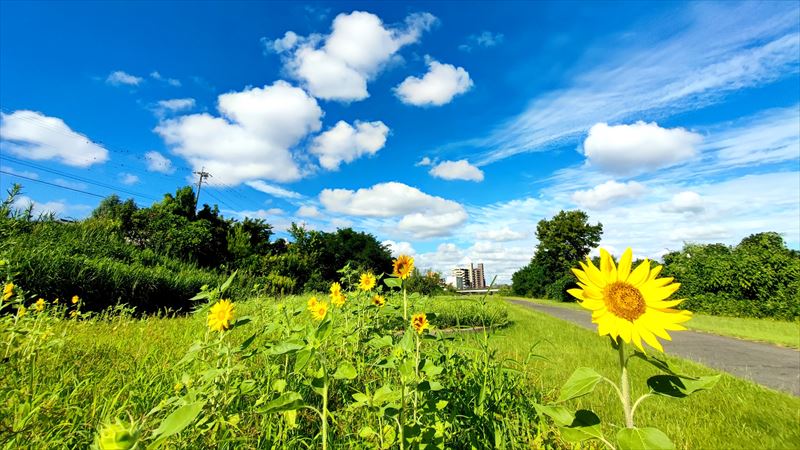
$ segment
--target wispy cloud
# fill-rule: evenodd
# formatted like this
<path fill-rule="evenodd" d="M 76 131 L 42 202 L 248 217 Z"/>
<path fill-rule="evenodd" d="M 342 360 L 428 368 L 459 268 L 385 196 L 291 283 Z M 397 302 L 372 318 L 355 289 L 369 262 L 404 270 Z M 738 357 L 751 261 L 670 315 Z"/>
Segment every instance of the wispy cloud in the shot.
<path fill-rule="evenodd" d="M 674 112 L 693 109 L 718 101 L 732 91 L 765 84 L 791 74 L 796 74 L 800 68 L 800 37 L 796 25 L 800 19 L 800 8 L 795 2 L 745 3 L 736 5 L 703 3 L 691 4 L 688 16 L 663 24 L 642 24 L 640 29 L 649 29 L 648 33 L 633 32 L 638 37 L 635 45 L 617 44 L 625 49 L 608 56 L 605 64 L 592 66 L 587 62 L 578 65 L 587 69 L 573 79 L 568 87 L 534 98 L 522 113 L 499 126 L 486 137 L 456 144 L 456 146 L 472 146 L 485 149 L 478 160 L 478 165 L 485 165 L 520 153 L 546 150 L 555 145 L 575 140 L 595 123 L 637 120 L 645 113 L 652 117 L 662 117 Z M 662 36 L 653 41 L 645 36 Z"/>

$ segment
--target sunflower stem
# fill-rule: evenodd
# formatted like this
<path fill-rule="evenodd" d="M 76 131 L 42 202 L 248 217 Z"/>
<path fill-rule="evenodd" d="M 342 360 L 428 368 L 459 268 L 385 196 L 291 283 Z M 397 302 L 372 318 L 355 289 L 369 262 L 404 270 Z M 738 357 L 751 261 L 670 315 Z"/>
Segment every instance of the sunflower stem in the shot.
<path fill-rule="evenodd" d="M 621 393 L 623 408 L 625 416 L 626 426 L 628 428 L 634 428 L 633 416 L 632 412 L 631 401 L 629 377 L 627 369 L 627 360 L 625 356 L 624 343 L 620 338 L 618 341 L 618 351 L 621 370 Z"/>
<path fill-rule="evenodd" d="M 405 283 L 403 280 L 403 294 L 404 314 L 404 321 L 408 322 L 407 307 L 407 293 Z"/>

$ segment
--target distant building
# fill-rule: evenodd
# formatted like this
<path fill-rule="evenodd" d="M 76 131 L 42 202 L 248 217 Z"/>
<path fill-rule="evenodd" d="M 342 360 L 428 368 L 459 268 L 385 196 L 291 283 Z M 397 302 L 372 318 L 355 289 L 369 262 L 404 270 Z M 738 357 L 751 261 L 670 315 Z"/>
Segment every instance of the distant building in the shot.
<path fill-rule="evenodd" d="M 452 276 L 455 278 L 454 285 L 458 290 L 467 289 L 482 289 L 486 288 L 484 266 L 481 262 L 476 267 L 471 263 L 469 268 L 456 268 L 452 269 Z"/>

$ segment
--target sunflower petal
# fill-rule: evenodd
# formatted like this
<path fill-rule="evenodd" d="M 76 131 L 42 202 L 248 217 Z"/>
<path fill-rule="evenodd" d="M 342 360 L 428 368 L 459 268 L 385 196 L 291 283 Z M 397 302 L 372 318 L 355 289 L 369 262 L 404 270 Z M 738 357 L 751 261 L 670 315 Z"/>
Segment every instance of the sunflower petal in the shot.
<path fill-rule="evenodd" d="M 644 353 L 646 353 L 642 345 L 641 338 L 638 331 L 636 325 L 635 327 L 635 323 L 631 328 L 631 340 L 634 345 L 640 350 Z"/>
<path fill-rule="evenodd" d="M 646 259 L 636 267 L 628 277 L 628 283 L 636 287 L 646 281 L 650 272 L 650 261 Z"/>
<path fill-rule="evenodd" d="M 600 270 L 606 280 L 616 280 L 616 276 L 617 270 L 612 256 L 606 250 L 601 248 L 600 251 L 601 257 L 600 266 Z"/>
<path fill-rule="evenodd" d="M 640 335 L 649 346 L 663 353 L 663 348 L 660 343 L 646 326 L 642 325 L 638 329 Z"/>
<path fill-rule="evenodd" d="M 605 278 L 600 270 L 593 264 L 591 260 L 587 256 L 587 264 L 580 263 L 584 269 L 584 270 L 591 283 L 600 288 L 605 287 L 607 283 Z"/>
<path fill-rule="evenodd" d="M 680 287 L 680 283 L 675 283 L 670 285 L 662 287 L 650 288 L 645 288 L 642 292 L 648 305 L 653 304 L 657 302 L 662 301 L 670 297 Z"/>
<path fill-rule="evenodd" d="M 568 289 L 567 292 L 568 293 L 577 299 L 582 301 L 585 300 L 584 293 L 585 292 L 581 289 L 573 288 L 572 289 Z"/>
<path fill-rule="evenodd" d="M 619 261 L 617 276 L 617 281 L 627 281 L 630 274 L 631 267 L 632 263 L 632 250 L 629 246 L 624 252 L 621 257 Z"/>
<path fill-rule="evenodd" d="M 657 265 L 651 269 L 648 279 L 649 280 L 654 280 L 662 270 L 663 266 L 659 265 Z"/>

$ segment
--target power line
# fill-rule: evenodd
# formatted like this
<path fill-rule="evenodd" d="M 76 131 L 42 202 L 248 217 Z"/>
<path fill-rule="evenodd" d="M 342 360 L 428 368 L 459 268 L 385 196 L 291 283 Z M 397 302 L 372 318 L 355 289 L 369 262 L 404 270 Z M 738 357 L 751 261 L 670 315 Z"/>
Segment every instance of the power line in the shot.
<path fill-rule="evenodd" d="M 2 173 L 16 177 L 21 178 L 40 183 L 60 188 L 82 193 L 100 198 L 105 198 L 105 196 L 82 190 L 68 187 L 53 183 L 48 182 L 25 176 L 2 170 L 0 170 L 0 173 Z"/>

